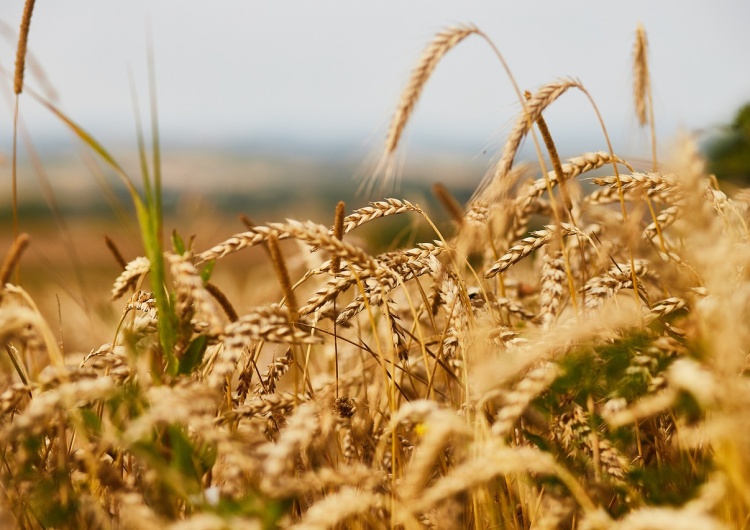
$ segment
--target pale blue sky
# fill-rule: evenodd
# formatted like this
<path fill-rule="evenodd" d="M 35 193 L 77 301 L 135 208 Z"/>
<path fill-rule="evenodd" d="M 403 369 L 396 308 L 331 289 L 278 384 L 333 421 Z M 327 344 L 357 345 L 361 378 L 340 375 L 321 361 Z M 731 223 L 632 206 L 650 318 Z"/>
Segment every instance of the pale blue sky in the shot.
<path fill-rule="evenodd" d="M 399 94 L 425 44 L 446 24 L 473 22 L 495 41 L 523 88 L 533 88 L 561 76 L 579 77 L 596 99 L 620 152 L 642 152 L 646 143 L 633 118 L 630 73 L 631 47 L 637 22 L 643 22 L 649 34 L 657 122 L 662 136 L 674 136 L 680 127 L 697 130 L 730 119 L 735 109 L 750 97 L 750 1 L 682 2 L 482 1 L 410 0 L 283 2 L 212 2 L 192 0 L 65 1 L 37 0 L 28 46 L 56 90 L 62 108 L 107 145 L 132 141 L 134 127 L 127 70 L 132 68 L 143 106 L 147 97 L 146 20 L 150 20 L 154 39 L 160 119 L 164 142 L 214 147 L 231 142 L 291 140 L 316 147 L 343 143 L 371 150 L 380 144 Z M 511 86 L 485 42 L 470 38 L 452 51 L 438 67 L 407 130 L 407 142 L 414 147 L 439 142 L 477 153 L 500 144 L 518 108 Z M 579 93 L 564 96 L 548 113 L 548 122 L 565 155 L 602 148 L 593 114 Z M 61 125 L 27 98 L 20 108 L 34 136 L 41 139 L 61 134 Z M 16 30 L 23 5 L 23 0 L 0 2 L 0 21 Z M 0 37 L 0 67 L 13 70 L 15 42 L 6 34 Z M 7 146 L 11 112 L 4 101 L 0 102 L 1 146 Z M 27 82 L 37 89 L 41 83 L 32 75 Z"/>

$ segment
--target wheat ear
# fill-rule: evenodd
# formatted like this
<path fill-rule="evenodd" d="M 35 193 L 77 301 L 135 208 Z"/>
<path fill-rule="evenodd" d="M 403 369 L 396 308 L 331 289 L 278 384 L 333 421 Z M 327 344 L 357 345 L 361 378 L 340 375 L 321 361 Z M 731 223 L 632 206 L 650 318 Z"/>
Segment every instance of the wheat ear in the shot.
<path fill-rule="evenodd" d="M 549 225 L 541 230 L 535 231 L 512 247 L 498 260 L 491 267 L 485 274 L 485 278 L 490 278 L 504 271 L 539 248 L 547 244 L 557 235 L 558 227 L 554 225 Z M 567 223 L 561 223 L 562 236 L 566 236 L 576 234 L 586 238 L 587 236 L 577 228 Z"/>
<path fill-rule="evenodd" d="M 482 183 L 475 194 L 476 198 L 492 182 L 504 179 L 510 171 L 516 154 L 524 137 L 528 134 L 532 126 L 541 115 L 542 111 L 570 88 L 576 87 L 582 89 L 581 83 L 571 79 L 562 79 L 562 80 L 545 85 L 536 92 L 526 103 L 525 108 L 519 117 L 505 145 L 500 159 L 496 166 L 495 171 L 490 174 L 490 179 Z"/>
<path fill-rule="evenodd" d="M 443 184 L 438 182 L 433 185 L 432 188 L 433 193 L 438 200 L 454 221 L 459 225 L 463 224 L 464 216 L 461 206 L 456 199 Z"/>
<path fill-rule="evenodd" d="M 14 241 L 0 269 L 0 288 L 6 284 L 9 280 L 12 272 L 16 266 L 21 256 L 27 247 L 30 241 L 30 236 L 24 233 L 19 235 Z"/>
<path fill-rule="evenodd" d="M 647 58 L 647 38 L 643 27 L 640 23 L 636 30 L 636 34 L 633 51 L 633 91 L 636 114 L 640 126 L 645 126 L 648 122 L 647 96 L 649 80 Z"/>
<path fill-rule="evenodd" d="M 423 52 L 422 56 L 412 72 L 410 79 L 402 93 L 390 125 L 386 141 L 385 150 L 387 155 L 392 155 L 396 150 L 403 131 L 428 79 L 443 56 L 460 42 L 470 35 L 480 31 L 472 25 L 460 25 L 445 29 L 438 34 Z"/>
<path fill-rule="evenodd" d="M 127 262 L 114 241 L 110 237 L 105 235 L 104 237 L 106 246 L 109 250 L 113 256 L 118 265 L 123 269 L 127 266 Z"/>
<path fill-rule="evenodd" d="M 27 47 L 30 24 L 35 2 L 35 0 L 27 0 L 25 4 L 21 23 L 17 48 L 15 73 L 14 80 L 14 92 L 17 96 L 23 92 L 23 85 Z"/>
<path fill-rule="evenodd" d="M 267 239 L 268 247 L 273 265 L 286 300 L 286 304 L 290 311 L 290 319 L 295 322 L 297 318 L 297 312 L 299 307 L 292 286 L 288 270 L 278 244 L 278 238 L 272 232 Z"/>
<path fill-rule="evenodd" d="M 336 207 L 333 228 L 333 237 L 341 240 L 344 234 L 344 219 L 345 205 L 344 201 L 339 201 Z M 336 254 L 331 259 L 330 269 L 333 275 L 335 275 L 339 272 L 341 264 L 341 260 L 340 256 Z"/>

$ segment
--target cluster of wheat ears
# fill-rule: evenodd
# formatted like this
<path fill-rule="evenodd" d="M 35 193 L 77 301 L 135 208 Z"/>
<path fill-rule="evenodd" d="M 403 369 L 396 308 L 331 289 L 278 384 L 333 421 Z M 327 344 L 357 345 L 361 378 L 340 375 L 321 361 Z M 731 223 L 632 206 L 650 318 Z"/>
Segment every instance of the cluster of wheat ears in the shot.
<path fill-rule="evenodd" d="M 331 227 L 297 220 L 253 225 L 204 251 L 173 237 L 169 251 L 162 242 L 158 168 L 139 191 L 129 183 L 147 254 L 127 262 L 112 248 L 123 268 L 110 293 L 125 306 L 112 340 L 85 355 L 62 354 L 54 334 L 22 287 L 9 283 L 28 238 L 18 235 L 1 271 L 0 335 L 7 353 L 0 391 L 0 520 L 22 528 L 406 528 L 745 528 L 750 512 L 750 386 L 746 373 L 749 340 L 748 191 L 729 198 L 706 172 L 700 156 L 690 140 L 683 140 L 667 171 L 656 163 L 639 173 L 610 149 L 560 161 L 543 117 L 544 110 L 569 89 L 587 92 L 580 82 L 564 78 L 518 97 L 523 109 L 495 166 L 464 208 L 440 186 L 435 191 L 454 219 L 455 231 L 449 239 L 436 230 L 434 240 L 376 255 L 352 243 L 348 233 L 386 216 L 405 215 L 431 220 L 416 203 L 390 198 L 347 213 L 340 202 Z M 281 302 L 238 311 L 209 277 L 225 256 L 262 245 L 275 269 Z M 387 139 L 383 168 L 387 173 L 403 130 L 428 79 L 442 56 L 469 36 L 490 40 L 474 26 L 458 26 L 439 33 L 421 57 L 397 107 Z M 645 32 L 638 28 L 634 55 L 635 101 L 639 123 L 653 127 Z M 540 156 L 541 173 L 513 164 L 520 143 L 530 135 Z M 123 172 L 101 146 L 52 105 L 46 105 L 125 179 Z M 282 240 L 303 242 L 307 270 L 294 270 Z M 16 94 L 21 95 L 27 19 L 19 47 Z M 612 175 L 585 180 L 581 174 L 607 167 Z"/>

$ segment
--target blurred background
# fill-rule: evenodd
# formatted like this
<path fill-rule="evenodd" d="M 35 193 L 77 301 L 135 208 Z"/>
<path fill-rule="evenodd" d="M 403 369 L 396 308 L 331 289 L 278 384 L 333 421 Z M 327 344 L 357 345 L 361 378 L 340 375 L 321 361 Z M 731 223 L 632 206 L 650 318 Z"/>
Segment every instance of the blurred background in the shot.
<path fill-rule="evenodd" d="M 473 22 L 492 39 L 505 58 L 522 89 L 534 89 L 563 75 L 579 78 L 596 100 L 618 154 L 632 160 L 648 160 L 650 153 L 649 132 L 638 127 L 633 108 L 631 62 L 635 28 L 642 22 L 648 34 L 657 136 L 664 153 L 680 131 L 696 135 L 719 175 L 741 183 L 749 174 L 750 109 L 750 69 L 746 68 L 750 45 L 750 2 L 668 2 L 634 1 L 623 3 L 534 1 L 457 3 L 444 0 L 383 1 L 367 3 L 326 0 L 305 3 L 138 0 L 115 2 L 37 0 L 31 26 L 26 84 L 65 112 L 110 151 L 135 181 L 139 181 L 134 95 L 149 139 L 150 126 L 148 60 L 153 58 L 168 230 L 175 228 L 201 250 L 242 229 L 236 215 L 243 212 L 257 222 L 306 217 L 329 225 L 337 200 L 345 199 L 349 210 L 365 205 L 368 197 L 355 193 L 362 179 L 373 170 L 400 93 L 424 47 L 442 27 Z M 21 230 L 32 234 L 32 247 L 22 264 L 26 282 L 44 292 L 48 303 L 99 311 L 114 311 L 106 300 L 89 300 L 84 286 L 101 285 L 104 293 L 120 271 L 102 243 L 105 233 L 115 240 L 128 260 L 142 253 L 124 189 L 111 172 L 48 111 L 26 94 L 20 99 L 19 188 Z M 460 200 L 468 197 L 495 160 L 520 108 L 503 68 L 485 41 L 471 37 L 446 55 L 429 81 L 401 143 L 401 187 L 386 194 L 418 202 L 437 218 L 443 217 L 430 195 L 430 184 L 442 181 Z M 13 105 L 12 78 L 23 0 L 0 2 L 0 212 L 2 249 L 11 245 L 10 199 Z M 562 158 L 607 147 L 592 109 L 583 94 L 570 92 L 544 113 Z M 384 247 L 408 232 L 404 226 L 383 224 L 369 238 Z M 235 278 L 229 287 L 243 293 L 246 280 Z M 531 156 L 528 145 L 519 158 Z"/>

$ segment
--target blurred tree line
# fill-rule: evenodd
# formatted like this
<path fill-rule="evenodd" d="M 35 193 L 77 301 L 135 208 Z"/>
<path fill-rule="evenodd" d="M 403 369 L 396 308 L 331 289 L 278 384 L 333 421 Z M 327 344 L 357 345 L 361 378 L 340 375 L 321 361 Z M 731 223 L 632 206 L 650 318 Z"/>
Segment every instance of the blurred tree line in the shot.
<path fill-rule="evenodd" d="M 743 186 L 750 185 L 750 101 L 738 110 L 732 123 L 722 127 L 707 141 L 705 148 L 709 163 L 709 171 L 715 174 L 719 179 Z"/>

